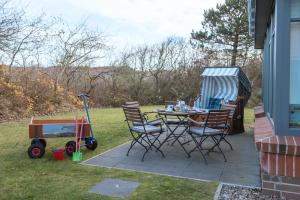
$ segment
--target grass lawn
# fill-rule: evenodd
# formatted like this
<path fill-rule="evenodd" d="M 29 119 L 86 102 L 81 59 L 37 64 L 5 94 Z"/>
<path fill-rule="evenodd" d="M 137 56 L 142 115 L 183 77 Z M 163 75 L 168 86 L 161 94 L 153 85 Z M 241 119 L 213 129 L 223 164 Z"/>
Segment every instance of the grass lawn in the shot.
<path fill-rule="evenodd" d="M 187 199 L 212 199 L 218 183 L 214 182 L 203 182 L 135 172 L 87 166 L 72 162 L 69 157 L 63 161 L 54 161 L 51 150 L 59 147 L 63 147 L 68 140 L 73 138 L 49 139 L 44 157 L 42 159 L 34 160 L 28 158 L 27 149 L 30 143 L 28 136 L 28 128 L 29 118 L 21 121 L 4 123 L 0 123 L 0 199 L 96 199 L 114 199 L 86 192 L 93 186 L 105 178 L 117 178 L 137 181 L 142 183 L 133 194 L 127 199 Z M 96 134 L 96 136 L 100 144 L 95 151 L 83 150 L 84 160 L 127 141 L 131 138 L 124 122 L 124 116 L 121 108 L 109 108 L 107 109 L 96 109 L 91 111 L 91 116 Z M 245 119 L 246 125 L 251 125 L 253 118 L 253 114 L 251 110 L 247 109 Z M 48 118 L 73 118 L 74 113 L 67 114 Z M 152 110 L 158 107 L 151 107 L 143 107 L 143 111 Z"/>

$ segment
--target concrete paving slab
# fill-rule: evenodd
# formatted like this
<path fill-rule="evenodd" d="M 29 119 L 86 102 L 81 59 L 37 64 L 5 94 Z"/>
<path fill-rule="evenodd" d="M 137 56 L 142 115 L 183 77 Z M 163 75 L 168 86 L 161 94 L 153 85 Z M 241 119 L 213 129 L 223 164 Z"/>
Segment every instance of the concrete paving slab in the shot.
<path fill-rule="evenodd" d="M 210 180 L 249 186 L 260 186 L 260 169 L 258 157 L 258 153 L 256 152 L 252 134 L 246 133 L 248 134 L 231 135 L 226 138 L 232 143 L 234 149 L 233 152 L 226 143 L 222 143 L 221 147 L 225 154 L 228 161 L 224 162 L 223 156 L 219 153 L 213 153 L 213 152 L 206 156 L 208 165 L 205 164 L 200 152 L 196 151 L 191 154 L 191 158 L 188 158 L 182 148 L 177 142 L 173 145 L 164 144 L 162 150 L 167 157 L 163 158 L 160 153 L 153 150 L 146 155 L 144 162 L 141 162 L 141 158 L 144 152 L 144 148 L 138 145 L 134 146 L 130 152 L 129 156 L 126 156 L 127 151 L 130 146 L 130 143 L 122 145 L 93 158 L 83 162 L 83 164 L 90 164 L 101 167 L 113 167 L 123 169 L 141 171 L 165 175 L 189 178 Z M 188 151 L 194 148 L 194 144 L 190 143 L 189 145 L 185 145 L 185 147 Z M 212 141 L 206 141 L 205 146 L 212 145 Z"/>
<path fill-rule="evenodd" d="M 221 163 L 210 163 L 206 165 L 203 160 L 199 160 L 201 161 L 197 163 L 195 158 L 194 160 L 192 160 L 191 164 L 187 166 L 180 176 L 185 177 L 197 179 L 202 179 L 206 180 L 219 181 L 224 169 L 225 164 L 221 162 Z"/>
<path fill-rule="evenodd" d="M 124 160 L 124 157 L 118 156 L 120 157 L 112 157 L 103 155 L 101 156 L 101 155 L 85 162 L 85 164 L 97 165 L 101 165 L 107 167 L 112 167 L 118 164 L 119 163 L 123 160 Z"/>
<path fill-rule="evenodd" d="M 121 179 L 106 179 L 101 182 L 97 184 L 91 189 L 88 191 L 90 192 L 112 197 L 121 197 L 119 198 L 128 197 L 139 185 L 139 183 L 138 182 L 119 180 Z"/>
<path fill-rule="evenodd" d="M 257 165 L 245 164 L 233 164 L 229 163 L 225 165 L 223 172 L 220 178 L 221 182 L 229 183 L 236 182 L 241 185 L 254 186 L 259 187 L 260 185 L 260 170 L 261 169 L 257 168 Z"/>

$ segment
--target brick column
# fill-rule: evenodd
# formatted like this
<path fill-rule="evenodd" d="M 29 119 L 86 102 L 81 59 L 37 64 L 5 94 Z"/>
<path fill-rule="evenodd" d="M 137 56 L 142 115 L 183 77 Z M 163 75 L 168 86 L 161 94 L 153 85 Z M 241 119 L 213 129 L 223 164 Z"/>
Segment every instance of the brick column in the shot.
<path fill-rule="evenodd" d="M 261 173 L 262 187 L 263 193 L 269 194 L 273 194 L 284 197 L 288 199 L 300 199 L 300 137 L 286 136 L 280 136 L 274 135 L 272 126 L 269 120 L 265 115 L 262 106 L 254 108 L 255 116 L 254 134 L 255 140 L 256 148 L 259 153 L 260 162 L 261 168 Z"/>

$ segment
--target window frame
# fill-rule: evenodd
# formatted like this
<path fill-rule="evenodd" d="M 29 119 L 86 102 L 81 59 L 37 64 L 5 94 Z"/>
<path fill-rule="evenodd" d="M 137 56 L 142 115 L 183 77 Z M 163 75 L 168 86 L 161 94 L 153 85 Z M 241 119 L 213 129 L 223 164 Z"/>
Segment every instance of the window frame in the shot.
<path fill-rule="evenodd" d="M 290 16 L 290 36 L 291 34 L 291 24 L 294 23 L 299 23 L 300 22 L 300 18 L 298 17 L 292 18 L 292 16 Z M 295 131 L 299 130 L 298 131 L 300 132 L 300 127 L 290 127 L 290 126 L 289 124 L 289 128 Z M 291 1 L 291 0 L 290 1 L 290 6 L 292 2 Z M 289 100 L 289 105 L 290 103 L 290 98 Z M 288 65 L 291 67 L 291 64 Z M 290 12 L 291 14 L 291 9 Z M 291 38 L 289 39 L 291 40 Z M 289 42 L 291 43 L 291 41 Z M 300 135 L 300 133 L 298 134 Z M 290 88 L 290 85 L 289 86 Z M 289 111 L 290 113 L 290 110 Z"/>
<path fill-rule="evenodd" d="M 275 57 L 274 62 L 275 66 L 274 70 L 274 85 L 275 89 L 274 102 L 274 131 L 276 135 L 285 136 L 289 135 L 292 136 L 300 136 L 300 128 L 292 128 L 289 126 L 290 112 L 289 105 L 290 101 L 290 91 L 286 88 L 290 88 L 290 30 L 290 23 L 296 19 L 291 19 L 290 12 L 291 14 L 291 0 L 287 0 L 283 1 L 277 0 L 275 7 L 275 20 L 276 24 L 275 29 L 276 34 L 275 37 Z"/>

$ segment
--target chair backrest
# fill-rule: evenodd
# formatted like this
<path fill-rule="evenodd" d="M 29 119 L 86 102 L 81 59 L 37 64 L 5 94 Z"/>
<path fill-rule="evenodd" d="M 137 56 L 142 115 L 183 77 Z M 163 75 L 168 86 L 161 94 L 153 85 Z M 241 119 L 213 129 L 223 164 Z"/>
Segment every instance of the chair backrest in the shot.
<path fill-rule="evenodd" d="M 230 110 L 210 110 L 206 119 L 205 123 L 205 127 L 215 127 L 222 126 L 226 127 L 227 125 L 229 114 Z"/>
<path fill-rule="evenodd" d="M 144 119 L 141 112 L 139 107 L 135 107 L 131 105 L 127 106 L 129 105 L 122 105 L 125 116 L 127 122 L 130 128 L 134 123 L 140 123 L 138 124 L 144 125 Z"/>
<path fill-rule="evenodd" d="M 134 107 L 140 107 L 140 105 L 138 101 L 127 101 L 129 102 L 125 102 L 124 106 L 125 104 L 125 106 Z"/>
<path fill-rule="evenodd" d="M 229 114 L 229 120 L 232 120 L 234 116 L 237 106 L 238 105 L 228 104 L 222 104 L 221 107 L 222 110 L 229 110 L 230 111 Z"/>

